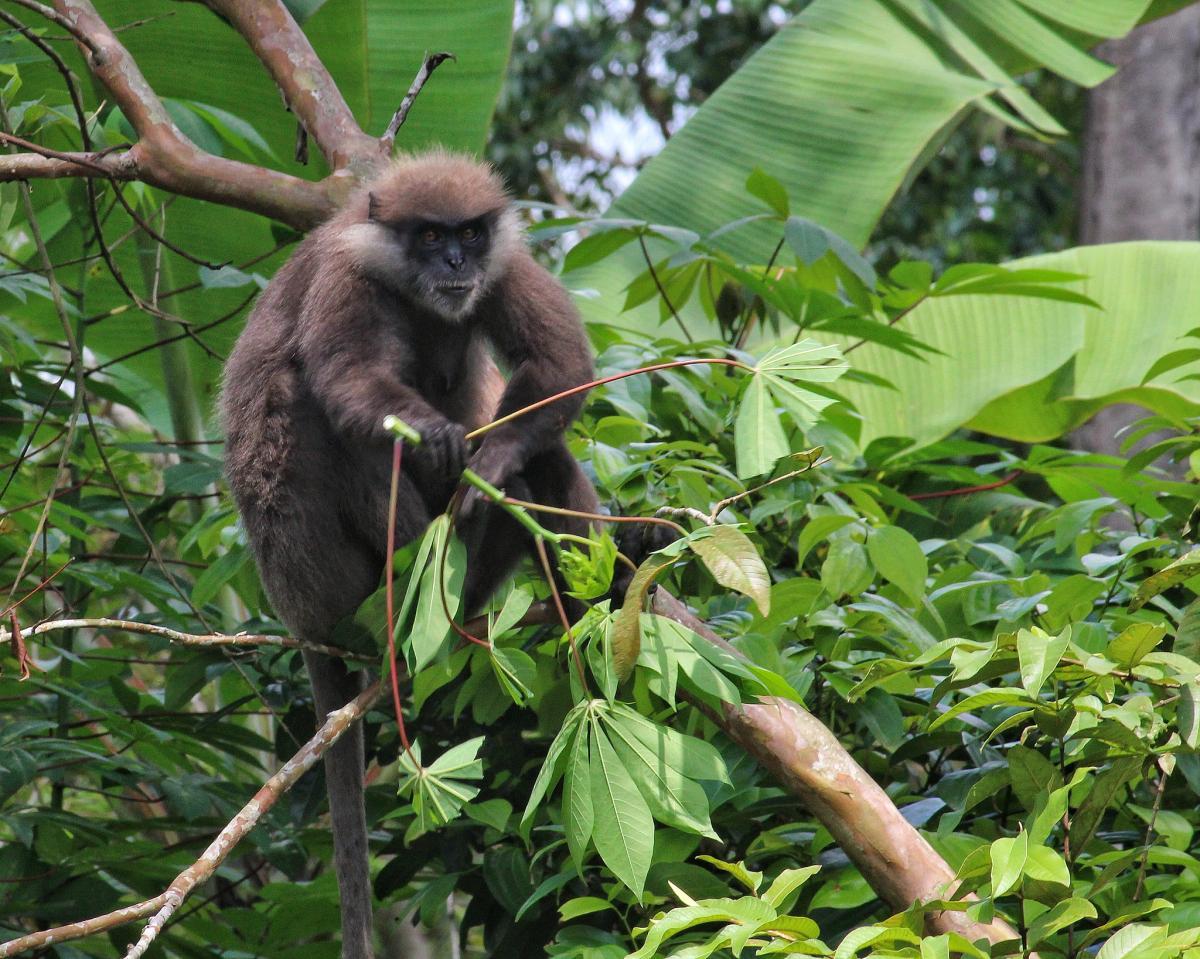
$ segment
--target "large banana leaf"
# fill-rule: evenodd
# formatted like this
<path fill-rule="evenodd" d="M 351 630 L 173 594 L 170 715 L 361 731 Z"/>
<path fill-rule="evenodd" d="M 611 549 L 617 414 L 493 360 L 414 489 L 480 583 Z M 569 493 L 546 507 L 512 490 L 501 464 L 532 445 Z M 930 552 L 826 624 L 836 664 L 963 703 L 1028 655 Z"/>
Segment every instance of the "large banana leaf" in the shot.
<path fill-rule="evenodd" d="M 756 165 L 780 180 L 790 193 L 793 213 L 815 220 L 861 246 L 898 190 L 972 104 L 1039 132 L 1058 133 L 1061 128 L 1011 77 L 1011 71 L 1042 65 L 1083 85 L 1094 85 L 1109 76 L 1112 69 L 1084 52 L 1101 38 L 1123 35 L 1147 12 L 1149 0 L 817 0 L 796 16 L 707 101 L 615 203 L 611 213 L 705 231 L 760 210 L 742 186 Z M 612 321 L 619 310 L 622 288 L 645 266 L 632 246 L 571 280 L 600 294 L 582 304 L 589 319 Z M 722 247 L 743 261 L 764 262 L 778 236 L 764 223 L 722 235 Z M 658 311 L 648 309 L 629 317 L 650 330 L 658 324 Z"/>
<path fill-rule="evenodd" d="M 1200 325 L 1200 243 L 1137 242 L 1088 247 L 1016 261 L 1013 266 L 1045 268 L 1086 275 L 1088 279 L 1070 286 L 1101 304 L 1100 309 L 1060 301 L 1007 296 L 966 296 L 931 299 L 915 308 L 904 321 L 907 330 L 943 352 L 924 361 L 868 344 L 852 353 L 852 367 L 882 376 L 896 387 L 895 391 L 860 383 L 838 384 L 864 414 L 864 445 L 879 436 L 906 436 L 927 444 L 966 423 L 991 434 L 1030 442 L 1061 435 L 1110 402 L 1129 401 L 1175 415 L 1200 412 L 1200 383 L 1186 377 L 1197 372 L 1198 363 L 1179 367 L 1143 386 L 1141 382 L 1159 356 L 1190 346 L 1182 337 Z"/>

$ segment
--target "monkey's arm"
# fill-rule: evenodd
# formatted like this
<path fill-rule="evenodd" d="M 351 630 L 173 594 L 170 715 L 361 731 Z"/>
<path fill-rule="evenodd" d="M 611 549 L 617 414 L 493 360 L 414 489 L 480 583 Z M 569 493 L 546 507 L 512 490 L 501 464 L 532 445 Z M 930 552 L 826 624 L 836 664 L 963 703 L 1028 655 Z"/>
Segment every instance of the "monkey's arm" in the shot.
<path fill-rule="evenodd" d="M 554 394 L 588 382 L 593 376 L 591 350 L 578 313 L 562 285 L 521 249 L 491 295 L 495 307 L 487 311 L 485 321 L 488 336 L 512 370 L 497 412 L 497 419 Z M 581 393 L 524 415 L 486 434 L 469 466 L 495 485 L 501 485 L 533 455 L 555 443 L 580 410 L 585 398 Z"/>
<path fill-rule="evenodd" d="M 349 296 L 343 289 L 341 303 L 333 304 L 330 298 L 320 298 L 306 307 L 301 319 L 298 352 L 309 389 L 328 415 L 336 433 L 353 441 L 368 442 L 390 439 L 381 422 L 387 414 L 395 414 L 417 430 L 422 436 L 420 456 L 438 476 L 460 475 L 465 459 L 464 429 L 433 408 L 414 388 L 404 382 L 401 375 L 409 359 L 403 343 L 369 305 L 363 309 L 364 297 Z"/>

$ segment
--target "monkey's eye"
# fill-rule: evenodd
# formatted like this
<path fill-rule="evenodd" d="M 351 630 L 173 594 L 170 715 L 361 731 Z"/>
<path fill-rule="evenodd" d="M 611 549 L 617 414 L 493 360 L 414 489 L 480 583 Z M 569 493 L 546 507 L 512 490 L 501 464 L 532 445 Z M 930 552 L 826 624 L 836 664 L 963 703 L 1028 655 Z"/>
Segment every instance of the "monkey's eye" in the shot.
<path fill-rule="evenodd" d="M 428 245 L 433 245 L 441 241 L 441 233 L 437 230 L 430 228 L 422 232 L 422 241 Z"/>
<path fill-rule="evenodd" d="M 479 231 L 474 227 L 468 226 L 463 228 L 460 232 L 461 239 L 467 242 L 471 242 L 477 239 L 479 235 Z"/>

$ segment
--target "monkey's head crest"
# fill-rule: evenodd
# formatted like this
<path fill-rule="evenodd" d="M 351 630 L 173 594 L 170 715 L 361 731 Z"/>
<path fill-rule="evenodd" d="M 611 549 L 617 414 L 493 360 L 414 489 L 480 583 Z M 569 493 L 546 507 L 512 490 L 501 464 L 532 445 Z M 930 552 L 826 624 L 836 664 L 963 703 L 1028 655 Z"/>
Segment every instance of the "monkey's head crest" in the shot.
<path fill-rule="evenodd" d="M 501 178 L 491 166 L 465 155 L 439 149 L 399 158 L 363 188 L 356 214 L 366 220 L 346 232 L 358 262 L 373 276 L 450 321 L 467 317 L 489 286 L 502 274 L 520 242 L 520 229 Z"/>
<path fill-rule="evenodd" d="M 491 165 L 464 154 L 436 148 L 426 152 L 402 156 L 395 160 L 366 186 L 374 219 L 386 223 L 414 217 L 464 221 L 507 208 L 510 198 L 501 178 Z"/>

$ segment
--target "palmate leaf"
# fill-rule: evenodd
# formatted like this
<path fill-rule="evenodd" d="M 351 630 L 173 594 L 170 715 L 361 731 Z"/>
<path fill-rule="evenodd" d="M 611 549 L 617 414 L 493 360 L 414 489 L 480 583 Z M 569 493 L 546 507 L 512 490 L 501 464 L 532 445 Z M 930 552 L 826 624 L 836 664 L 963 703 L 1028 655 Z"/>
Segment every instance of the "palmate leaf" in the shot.
<path fill-rule="evenodd" d="M 665 763 L 661 755 L 648 748 L 632 727 L 630 722 L 621 712 L 601 713 L 601 722 L 608 732 L 610 741 L 656 820 L 684 831 L 717 839 L 709 818 L 708 799 L 702 788 L 671 765 Z"/>
<path fill-rule="evenodd" d="M 831 398 L 804 388 L 803 382 L 831 382 L 841 377 L 848 369 L 838 347 L 806 338 L 789 346 L 772 348 L 759 361 L 741 398 L 735 424 L 735 452 L 738 477 L 746 478 L 765 474 L 790 451 L 777 408 L 784 407 L 800 427 L 811 425 L 820 411 L 833 402 Z"/>
<path fill-rule="evenodd" d="M 593 719 L 590 725 L 590 796 L 594 815 L 593 842 L 602 859 L 617 878 L 632 890 L 640 900 L 652 859 L 654 828 L 650 809 L 597 719 Z"/>
<path fill-rule="evenodd" d="M 483 778 L 483 764 L 478 755 L 485 737 L 477 737 L 454 746 L 427 767 L 422 764 L 420 746 L 414 742 L 411 753 L 402 750 L 399 760 L 399 767 L 404 776 L 397 789 L 400 795 L 411 795 L 416 818 L 405 836 L 410 839 L 452 821 L 460 814 L 464 806 L 479 794 L 480 787 L 472 783 Z"/>

